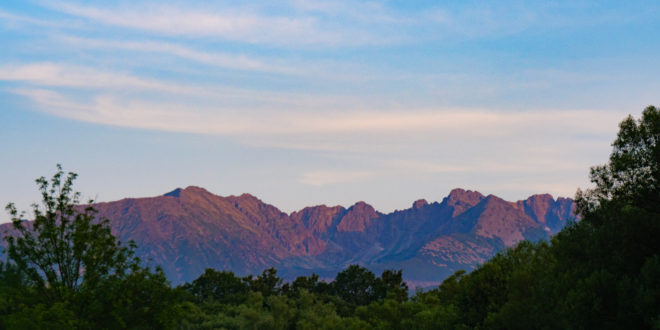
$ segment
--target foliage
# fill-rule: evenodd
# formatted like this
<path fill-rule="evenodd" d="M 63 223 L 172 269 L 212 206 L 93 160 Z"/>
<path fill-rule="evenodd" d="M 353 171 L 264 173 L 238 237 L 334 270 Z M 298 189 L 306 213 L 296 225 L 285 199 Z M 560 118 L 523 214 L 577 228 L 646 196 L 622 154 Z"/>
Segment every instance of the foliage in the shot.
<path fill-rule="evenodd" d="M 377 283 L 377 297 L 381 298 L 384 297 L 390 297 L 395 300 L 401 302 L 408 300 L 408 286 L 403 279 L 403 275 L 402 270 L 395 271 L 391 270 L 385 270 L 381 275 L 380 279 Z"/>
<path fill-rule="evenodd" d="M 283 280 L 277 276 L 277 270 L 271 267 L 271 268 L 264 270 L 261 275 L 257 276 L 254 280 L 250 276 L 248 279 L 249 286 L 251 291 L 261 292 L 263 296 L 267 297 L 275 294 L 279 294 L 281 289 Z"/>
<path fill-rule="evenodd" d="M 183 288 L 194 296 L 198 302 L 209 300 L 213 300 L 222 303 L 232 303 L 237 304 L 243 302 L 247 297 L 249 290 L 249 283 L 247 278 L 240 278 L 235 276 L 233 272 L 227 271 L 220 272 L 209 268 L 197 279 L 190 284 L 183 285 Z"/>
<path fill-rule="evenodd" d="M 356 265 L 352 265 L 343 271 L 337 274 L 335 281 L 332 284 L 333 292 L 341 299 L 349 304 L 356 306 L 366 305 L 377 299 L 377 283 L 374 274 L 366 268 Z"/>

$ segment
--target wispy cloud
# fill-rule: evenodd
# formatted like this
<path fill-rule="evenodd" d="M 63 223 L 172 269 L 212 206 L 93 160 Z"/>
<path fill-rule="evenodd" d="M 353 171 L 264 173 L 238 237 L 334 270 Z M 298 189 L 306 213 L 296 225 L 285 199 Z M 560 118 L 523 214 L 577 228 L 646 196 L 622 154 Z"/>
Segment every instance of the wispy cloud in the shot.
<path fill-rule="evenodd" d="M 302 47 L 368 46 L 418 43 L 433 40 L 458 40 L 510 36 L 532 29 L 553 29 L 633 20 L 630 13 L 620 14 L 592 5 L 579 6 L 567 4 L 532 5 L 524 3 L 487 5 L 422 5 L 418 8 L 403 10 L 392 4 L 374 2 L 297 0 L 281 3 L 276 6 L 266 3 L 248 5 L 240 3 L 221 4 L 212 3 L 177 5 L 137 2 L 113 4 L 87 3 L 45 0 L 40 2 L 45 8 L 75 18 L 77 27 L 86 21 L 88 26 L 99 30 L 99 25 L 145 32 L 154 36 L 181 37 L 283 47 Z M 0 10 L 0 16 L 12 22 L 42 26 L 72 26 L 72 22 L 64 24 Z M 581 11 L 593 12 L 593 16 L 575 15 Z M 642 19 L 649 19 L 649 13 L 637 13 Z M 187 54 L 190 59 L 199 55 Z"/>
<path fill-rule="evenodd" d="M 213 38 L 244 43 L 282 45 L 328 45 L 351 44 L 379 44 L 387 42 L 385 36 L 365 29 L 354 29 L 337 26 L 333 29 L 324 28 L 316 17 L 308 15 L 287 16 L 262 13 L 252 7 L 242 7 L 238 6 L 218 8 L 206 8 L 198 10 L 168 5 L 138 5 L 139 9 L 134 7 L 129 8 L 123 7 L 98 7 L 58 2 L 48 3 L 51 9 L 97 23 L 125 28 L 141 30 L 167 36 L 181 36 L 199 38 Z"/>
<path fill-rule="evenodd" d="M 177 98 L 184 109 L 191 101 L 204 104 L 212 103 L 219 109 L 237 110 L 266 108 L 271 109 L 285 108 L 291 110 L 312 107 L 319 109 L 329 106 L 337 106 L 350 103 L 352 99 L 339 96 L 317 95 L 307 93 L 261 90 L 213 84 L 198 84 L 173 81 L 137 76 L 129 72 L 102 70 L 88 67 L 47 62 L 24 64 L 7 64 L 0 67 L 0 81 L 7 81 L 41 87 L 69 88 L 68 94 L 62 94 L 62 97 L 72 98 L 66 95 L 92 93 L 110 95 L 114 93 L 122 93 L 122 98 L 127 98 L 126 94 L 132 94 L 133 99 L 139 103 L 149 99 L 150 93 L 169 98 Z"/>
<path fill-rule="evenodd" d="M 62 44 L 75 49 L 90 51 L 103 54 L 109 50 L 120 50 L 138 53 L 147 53 L 177 57 L 188 63 L 195 62 L 209 68 L 226 68 L 256 73 L 272 73 L 294 78 L 309 79 L 313 81 L 328 80 L 354 83 L 380 81 L 384 79 L 404 79 L 404 74 L 380 73 L 373 70 L 369 70 L 362 65 L 348 61 L 320 60 L 306 60 L 292 61 L 276 56 L 267 57 L 216 51 L 202 50 L 182 44 L 145 39 L 141 40 L 119 40 L 81 37 L 60 34 L 51 38 L 57 45 Z M 135 56 L 140 54 L 131 54 Z"/>
<path fill-rule="evenodd" d="M 52 91 L 42 89 L 20 88 L 12 91 L 27 97 L 36 103 L 40 109 L 46 109 L 53 114 L 73 119 L 105 124 L 171 131 L 205 134 L 236 135 L 289 135 L 304 134 L 314 136 L 322 136 L 326 134 L 346 133 L 386 135 L 435 133 L 443 136 L 468 134 L 472 137 L 496 137 L 517 136 L 522 132 L 534 132 L 540 127 L 553 131 L 562 130 L 570 132 L 601 132 L 611 130 L 611 124 L 620 119 L 620 114 L 594 111 L 575 111 L 504 113 L 482 110 L 460 109 L 447 109 L 407 111 L 384 111 L 361 110 L 337 113 L 288 111 L 284 109 L 238 111 L 228 108 L 209 106 L 192 108 L 184 103 L 163 102 L 141 99 L 121 99 L 110 94 L 99 94 L 90 101 L 86 99 L 77 99 Z M 136 85 L 141 86 L 144 82 L 138 81 Z M 130 121 L 124 120 L 132 116 Z"/>
<path fill-rule="evenodd" d="M 148 80 L 134 76 L 130 74 L 125 74 L 109 71 L 103 71 L 82 67 L 63 65 L 45 62 L 46 63 L 37 63 L 17 65 L 5 65 L 0 67 L 0 80 L 24 82 L 45 86 L 49 86 L 72 87 L 82 89 L 94 88 L 115 89 L 161 90 L 167 92 L 181 92 L 179 86 L 170 85 L 161 82 Z"/>
<path fill-rule="evenodd" d="M 569 172 L 588 168 L 591 164 L 578 160 L 567 158 L 558 164 L 555 160 L 562 153 L 556 152 L 547 153 L 543 158 L 534 158 L 532 151 L 518 152 L 529 157 L 521 157 L 514 160 L 489 160 L 476 162 L 454 161 L 444 161 L 444 162 L 409 159 L 389 161 L 388 163 L 392 170 L 414 173 L 449 174 L 471 173 L 512 174 L 530 174 L 540 172 Z"/>
<path fill-rule="evenodd" d="M 299 74 L 299 70 L 294 68 L 266 63 L 261 60 L 255 59 L 245 55 L 237 55 L 224 53 L 201 51 L 171 43 L 151 41 L 125 41 L 107 40 L 86 38 L 67 36 L 57 38 L 72 46 L 79 48 L 106 49 L 118 49 L 142 52 L 163 53 L 205 64 L 221 67 L 253 71 L 292 74 Z"/>
<path fill-rule="evenodd" d="M 65 22 L 52 20 L 48 19 L 42 19 L 36 18 L 29 16 L 12 13 L 0 9 L 0 24 L 7 25 L 30 25 L 42 27 L 58 28 L 67 27 L 71 27 L 77 25 L 74 23 L 69 21 Z"/>
<path fill-rule="evenodd" d="M 190 133 L 240 136 L 253 143 L 269 146 L 305 149 L 343 149 L 362 144 L 378 144 L 378 140 L 367 137 L 380 136 L 401 137 L 400 142 L 392 141 L 405 144 L 421 138 L 432 139 L 454 137 L 465 137 L 471 139 L 507 139 L 523 135 L 551 138 L 561 131 L 571 134 L 597 134 L 609 132 L 621 117 L 621 113 L 590 110 L 531 110 L 523 112 L 505 112 L 488 109 L 453 107 L 422 108 L 380 107 L 368 103 L 361 105 L 353 99 L 331 94 L 317 95 L 306 93 L 265 91 L 224 86 L 188 84 L 141 77 L 130 74 L 46 62 L 0 66 L 0 80 L 9 81 L 19 84 L 9 90 L 30 99 L 38 108 L 57 116 L 101 124 Z M 277 139 L 266 138 L 259 142 L 263 136 L 281 136 Z"/>
<path fill-rule="evenodd" d="M 547 180 L 543 178 L 536 180 L 519 180 L 519 182 L 501 182 L 495 183 L 483 182 L 479 184 L 479 189 L 483 192 L 498 192 L 498 194 L 506 196 L 515 191 L 520 196 L 520 192 L 524 192 L 524 196 L 528 196 L 532 194 L 543 193 L 550 193 L 554 198 L 563 197 L 573 198 L 579 186 L 583 188 L 586 183 L 581 179 L 585 176 L 583 175 L 576 177 L 564 178 L 560 181 L 553 177 L 554 182 L 546 182 Z M 586 167 L 584 171 L 584 173 L 587 173 Z"/>
<path fill-rule="evenodd" d="M 331 170 L 327 170 L 323 171 L 313 171 L 304 173 L 300 179 L 300 182 L 304 184 L 319 187 L 334 184 L 339 184 L 358 181 L 366 179 L 374 175 L 375 174 L 368 171 L 353 171 Z"/>
<path fill-rule="evenodd" d="M 348 18 L 354 21 L 364 23 L 387 23 L 391 24 L 408 23 L 414 23 L 414 18 L 392 10 L 384 5 L 386 4 L 371 1 L 367 2 L 332 0 L 327 1 L 309 0 L 295 0 L 291 2 L 292 7 L 298 11 L 305 13 L 318 13 L 333 18 Z"/>

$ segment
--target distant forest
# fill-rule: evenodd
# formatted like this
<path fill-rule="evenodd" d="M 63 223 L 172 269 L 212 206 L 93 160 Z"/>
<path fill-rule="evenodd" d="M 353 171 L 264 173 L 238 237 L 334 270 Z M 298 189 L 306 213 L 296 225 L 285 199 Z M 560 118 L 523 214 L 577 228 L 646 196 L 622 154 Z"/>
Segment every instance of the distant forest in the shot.
<path fill-rule="evenodd" d="M 134 255 L 135 245 L 130 242 L 120 242 L 110 233 L 109 220 L 97 221 L 93 207 L 81 211 L 79 196 L 73 189 L 75 173 L 65 173 L 60 166 L 52 179 L 36 179 L 43 199 L 41 205 L 35 206 L 29 222 L 11 203 L 7 207 L 15 227 L 7 238 L 6 263 L 0 263 L 0 329 L 398 329 L 660 329 L 660 109 L 650 106 L 644 110 L 640 119 L 629 117 L 622 121 L 608 163 L 591 168 L 590 178 L 595 187 L 576 193 L 578 221 L 571 223 L 549 241 L 523 242 L 500 253 L 471 272 L 458 271 L 436 288 L 409 296 L 401 270 L 386 270 L 379 276 L 358 265 L 352 265 L 337 274 L 333 281 L 327 283 L 312 273 L 285 284 L 273 267 L 256 276 L 239 277 L 230 271 L 209 269 L 193 282 L 172 288 L 161 269 L 148 268 Z"/>

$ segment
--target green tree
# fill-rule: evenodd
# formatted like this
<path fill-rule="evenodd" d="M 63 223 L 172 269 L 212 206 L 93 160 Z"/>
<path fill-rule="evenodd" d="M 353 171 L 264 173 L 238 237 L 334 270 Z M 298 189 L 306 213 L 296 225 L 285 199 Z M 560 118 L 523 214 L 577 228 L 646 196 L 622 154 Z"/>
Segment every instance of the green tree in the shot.
<path fill-rule="evenodd" d="M 309 292 L 315 293 L 319 284 L 319 277 L 317 274 L 313 274 L 309 276 L 300 276 L 295 279 L 291 284 L 291 290 L 295 293 L 303 289 Z"/>
<path fill-rule="evenodd" d="M 619 124 L 619 131 L 615 140 L 612 144 L 613 148 L 608 164 L 592 167 L 590 171 L 590 180 L 596 186 L 585 191 L 578 191 L 576 198 L 579 214 L 586 215 L 599 209 L 602 204 L 614 200 L 623 201 L 658 212 L 660 208 L 660 109 L 650 105 L 644 110 L 640 119 L 636 121 L 631 115 Z"/>
<path fill-rule="evenodd" d="M 271 268 L 264 270 L 261 275 L 257 276 L 256 278 L 249 281 L 250 285 L 250 291 L 261 292 L 264 297 L 267 297 L 271 295 L 276 295 L 280 293 L 282 286 L 283 280 L 277 276 L 277 270 L 271 266 Z"/>
<path fill-rule="evenodd" d="M 613 149 L 607 164 L 591 168 L 590 178 L 595 187 L 577 193 L 576 200 L 581 221 L 565 229 L 553 239 L 552 251 L 557 261 L 553 274 L 555 281 L 547 283 L 558 296 L 555 314 L 565 320 L 561 327 L 592 328 L 650 328 L 659 326 L 660 315 L 657 311 L 660 304 L 660 277 L 647 274 L 657 274 L 657 261 L 660 254 L 660 154 L 660 109 L 650 106 L 644 110 L 640 119 L 636 120 L 630 116 L 620 123 L 617 137 L 612 145 Z"/>
<path fill-rule="evenodd" d="M 402 270 L 395 271 L 393 270 L 385 270 L 381 275 L 379 282 L 379 289 L 377 294 L 378 298 L 383 298 L 390 297 L 400 302 L 405 302 L 408 298 L 408 286 L 404 280 L 403 282 Z"/>
<path fill-rule="evenodd" d="M 65 175 L 58 163 L 56 173 L 50 181 L 43 177 L 36 180 L 42 196 L 42 205 L 33 204 L 34 222 L 25 221 L 25 212 L 19 214 L 13 203 L 9 203 L 6 208 L 10 214 L 16 234 L 4 236 L 8 243 L 8 259 L 16 265 L 26 276 L 26 280 L 51 302 L 67 300 L 71 295 L 81 290 L 83 286 L 92 287 L 107 278 L 123 276 L 133 267 L 138 265 L 139 259 L 134 256 L 134 245 L 122 246 L 111 233 L 108 219 L 96 219 L 96 210 L 91 206 L 84 207 L 77 206 L 80 201 L 80 193 L 73 191 L 72 185 L 77 175 L 71 172 Z"/>
<path fill-rule="evenodd" d="M 248 285 L 244 279 L 237 277 L 232 271 L 217 271 L 208 267 L 202 275 L 191 283 L 183 286 L 183 288 L 192 294 L 200 302 L 206 300 L 211 299 L 221 303 L 232 303 L 237 304 L 243 302 L 247 297 L 249 290 Z"/>
<path fill-rule="evenodd" d="M 338 274 L 332 284 L 335 294 L 344 301 L 350 304 L 359 306 L 368 304 L 377 298 L 377 283 L 375 275 L 367 269 L 358 265 L 351 265 L 346 269 Z"/>
<path fill-rule="evenodd" d="M 8 204 L 7 208 L 12 218 L 13 232 L 5 233 L 9 266 L 5 266 L 2 277 L 11 276 L 12 281 L 19 283 L 20 291 L 14 291 L 9 298 L 19 303 L 19 308 L 4 310 L 0 326 L 23 328 L 59 327 L 64 328 L 134 328 L 138 327 L 161 328 L 173 323 L 175 315 L 171 307 L 175 305 L 177 299 L 161 269 L 153 271 L 140 265 L 140 261 L 134 254 L 135 246 L 132 242 L 124 246 L 112 235 L 108 219 L 98 217 L 91 200 L 87 206 L 79 205 L 80 193 L 73 191 L 73 183 L 77 175 L 71 172 L 65 174 L 61 166 L 57 164 L 57 173 L 49 180 L 43 177 L 36 180 L 42 197 L 41 205 L 33 204 L 33 221 L 27 221 L 25 212 L 19 213 L 13 204 Z"/>

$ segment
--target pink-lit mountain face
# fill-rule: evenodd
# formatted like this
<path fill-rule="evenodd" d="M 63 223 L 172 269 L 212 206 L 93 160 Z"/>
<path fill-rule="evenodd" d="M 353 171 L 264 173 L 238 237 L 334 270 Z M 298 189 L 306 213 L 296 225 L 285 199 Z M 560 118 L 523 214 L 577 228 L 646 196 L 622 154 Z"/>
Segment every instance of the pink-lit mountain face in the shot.
<path fill-rule="evenodd" d="M 333 277 L 349 264 L 358 263 L 378 272 L 387 269 L 403 269 L 404 276 L 409 282 L 435 284 L 460 268 L 469 270 L 502 249 L 523 240 L 547 239 L 572 219 L 573 200 L 564 198 L 554 199 L 549 195 L 535 195 L 523 201 L 509 202 L 492 195 L 484 196 L 480 192 L 455 189 L 440 202 L 429 203 L 424 200 L 415 201 L 411 208 L 387 214 L 380 213 L 364 202 L 359 202 L 348 208 L 324 205 L 309 207 L 287 214 L 249 194 L 225 197 L 218 196 L 198 187 L 187 187 L 157 197 L 130 199 L 95 204 L 100 216 L 110 219 L 113 232 L 123 243 L 133 239 L 138 246 L 138 255 L 150 264 L 160 265 L 174 284 L 194 280 L 208 267 L 233 271 L 238 274 L 259 273 L 265 268 L 274 267 L 286 278 L 317 273 L 324 277 Z M 3 224 L 0 233 L 10 228 L 11 224 Z"/>

